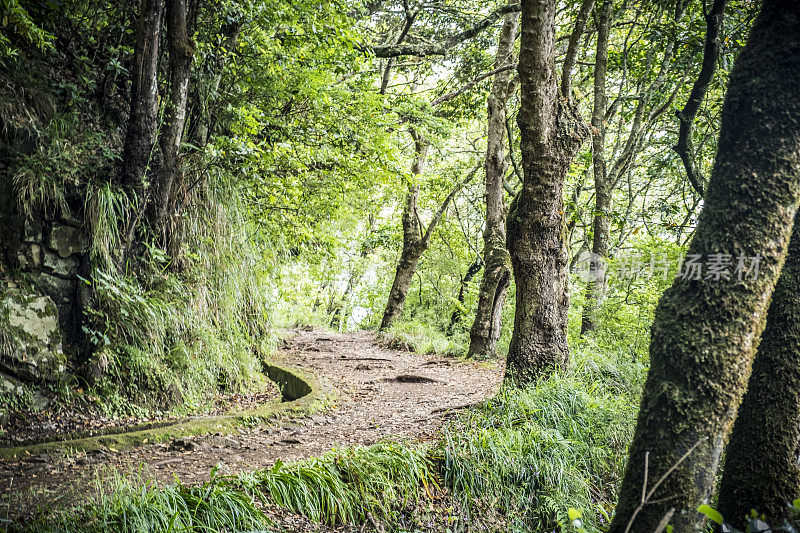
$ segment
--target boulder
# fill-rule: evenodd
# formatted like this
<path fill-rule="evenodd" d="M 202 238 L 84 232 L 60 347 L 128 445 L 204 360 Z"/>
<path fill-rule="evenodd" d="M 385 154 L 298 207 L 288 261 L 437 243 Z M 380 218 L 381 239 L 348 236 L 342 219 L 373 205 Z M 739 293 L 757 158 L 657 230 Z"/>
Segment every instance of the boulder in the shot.
<path fill-rule="evenodd" d="M 46 296 L 16 288 L 10 288 L 0 291 L 0 369 L 14 377 L 24 381 L 39 381 L 54 382 L 62 378 L 66 371 L 66 357 L 62 350 L 58 311 L 52 299 Z"/>
<path fill-rule="evenodd" d="M 54 273 L 61 276 L 68 277 L 74 277 L 78 272 L 80 265 L 80 261 L 77 256 L 62 257 L 59 253 L 55 253 L 45 249 L 43 256 L 43 265 Z"/>
<path fill-rule="evenodd" d="M 59 224 L 54 224 L 50 232 L 47 245 L 51 250 L 58 252 L 59 256 L 63 258 L 69 257 L 70 255 L 83 252 L 87 246 L 87 239 L 83 232 L 79 229 L 71 226 Z"/>

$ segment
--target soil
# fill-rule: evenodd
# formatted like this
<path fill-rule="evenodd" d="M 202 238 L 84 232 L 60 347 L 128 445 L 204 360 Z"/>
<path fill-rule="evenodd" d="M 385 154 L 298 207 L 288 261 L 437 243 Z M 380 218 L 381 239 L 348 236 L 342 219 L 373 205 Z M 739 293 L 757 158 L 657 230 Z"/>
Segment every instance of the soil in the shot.
<path fill-rule="evenodd" d="M 280 350 L 282 359 L 308 371 L 335 388 L 339 395 L 339 404 L 318 414 L 283 420 L 271 427 L 240 428 L 230 433 L 186 438 L 119 451 L 110 449 L 95 453 L 58 456 L 32 456 L 17 460 L 0 461 L 0 516 L 23 518 L 44 507 L 69 505 L 82 499 L 95 481 L 117 473 L 134 474 L 144 482 L 171 483 L 177 480 L 189 484 L 208 480 L 212 469 L 218 465 L 220 474 L 232 474 L 271 466 L 277 460 L 289 461 L 321 455 L 334 448 L 373 444 L 384 439 L 423 441 L 435 439 L 443 422 L 457 411 L 492 396 L 502 381 L 502 366 L 497 363 L 481 363 L 427 354 L 417 354 L 381 346 L 373 332 L 335 333 L 317 330 L 290 330 Z"/>

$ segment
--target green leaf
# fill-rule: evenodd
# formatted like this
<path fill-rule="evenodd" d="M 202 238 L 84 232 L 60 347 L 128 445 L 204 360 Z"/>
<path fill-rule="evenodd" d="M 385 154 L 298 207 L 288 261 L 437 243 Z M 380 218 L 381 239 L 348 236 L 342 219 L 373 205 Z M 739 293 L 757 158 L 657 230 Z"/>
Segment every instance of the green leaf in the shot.
<path fill-rule="evenodd" d="M 674 528 L 673 526 L 668 524 L 665 529 L 666 531 L 666 533 L 673 533 Z"/>
<path fill-rule="evenodd" d="M 569 508 L 568 511 L 568 515 L 570 520 L 574 520 L 579 519 L 582 517 L 582 513 L 578 510 L 573 508 Z"/>
<path fill-rule="evenodd" d="M 722 525 L 723 521 L 723 517 L 717 510 L 706 504 L 703 504 L 698 507 L 698 511 L 706 516 L 711 520 L 717 524 Z"/>
<path fill-rule="evenodd" d="M 798 509 L 800 509 L 800 498 L 793 500 L 793 506 Z"/>

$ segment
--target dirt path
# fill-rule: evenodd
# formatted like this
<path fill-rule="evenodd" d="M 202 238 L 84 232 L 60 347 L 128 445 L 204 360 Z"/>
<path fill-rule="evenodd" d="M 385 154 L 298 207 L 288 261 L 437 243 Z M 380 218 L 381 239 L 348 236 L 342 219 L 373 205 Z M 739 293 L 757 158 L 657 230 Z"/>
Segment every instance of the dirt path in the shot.
<path fill-rule="evenodd" d="M 383 439 L 427 440 L 433 438 L 449 410 L 477 402 L 491 396 L 501 383 L 502 371 L 497 365 L 468 362 L 431 355 L 421 355 L 379 346 L 372 331 L 340 334 L 318 331 L 292 330 L 280 353 L 287 362 L 308 370 L 334 387 L 340 395 L 339 405 L 320 414 L 286 420 L 272 427 L 241 428 L 236 432 L 183 439 L 121 451 L 110 450 L 90 455 L 80 454 L 64 457 L 29 457 L 22 460 L 0 462 L 0 517 L 11 507 L 11 516 L 27 515 L 35 504 L 70 501 L 76 491 L 84 490 L 88 482 L 112 471 L 137 472 L 145 479 L 172 483 L 176 478 L 188 483 L 207 480 L 212 467 L 219 464 L 221 473 L 230 474 L 269 466 L 279 459 L 286 461 L 320 455 L 335 447 L 373 444 Z"/>

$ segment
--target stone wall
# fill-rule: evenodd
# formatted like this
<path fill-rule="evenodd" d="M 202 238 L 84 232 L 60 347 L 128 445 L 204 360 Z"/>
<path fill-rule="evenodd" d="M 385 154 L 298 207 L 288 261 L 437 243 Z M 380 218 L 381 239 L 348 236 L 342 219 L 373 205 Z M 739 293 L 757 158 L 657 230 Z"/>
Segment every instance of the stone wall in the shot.
<path fill-rule="evenodd" d="M 19 214 L 10 218 L 6 233 L 2 238 L 6 265 L 9 274 L 13 274 L 13 280 L 51 299 L 57 310 L 59 328 L 66 348 L 73 352 L 79 350 L 82 343 L 80 298 L 79 292 L 84 284 L 78 277 L 88 278 L 88 237 L 82 219 L 69 214 L 55 214 L 42 212 L 37 217 L 29 217 Z"/>

